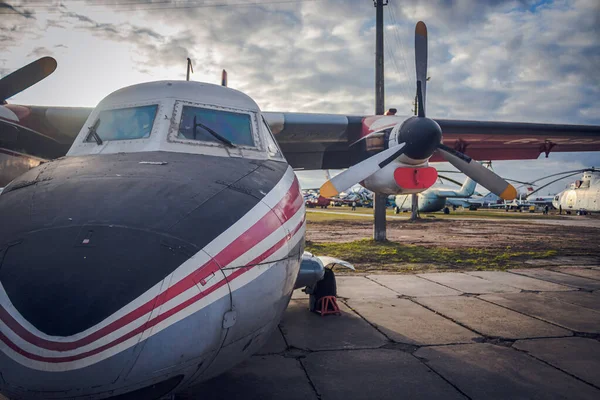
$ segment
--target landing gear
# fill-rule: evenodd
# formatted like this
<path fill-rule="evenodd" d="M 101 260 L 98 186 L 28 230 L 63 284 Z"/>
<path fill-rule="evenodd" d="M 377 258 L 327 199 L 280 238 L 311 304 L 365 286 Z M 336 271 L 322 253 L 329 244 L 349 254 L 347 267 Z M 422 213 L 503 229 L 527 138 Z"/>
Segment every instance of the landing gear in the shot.
<path fill-rule="evenodd" d="M 447 215 L 450 214 L 450 209 L 447 207 L 446 206 L 443 210 L 443 213 Z"/>
<path fill-rule="evenodd" d="M 327 296 L 337 296 L 337 288 L 335 276 L 333 271 L 329 268 L 325 268 L 324 273 L 323 279 L 317 282 L 314 288 L 308 288 L 307 286 L 306 293 L 310 294 L 309 301 L 309 309 L 310 311 L 319 313 L 321 310 L 319 309 L 320 305 L 320 299 Z"/>
<path fill-rule="evenodd" d="M 395 214 L 399 214 L 400 213 L 400 209 L 397 205 L 394 209 Z"/>

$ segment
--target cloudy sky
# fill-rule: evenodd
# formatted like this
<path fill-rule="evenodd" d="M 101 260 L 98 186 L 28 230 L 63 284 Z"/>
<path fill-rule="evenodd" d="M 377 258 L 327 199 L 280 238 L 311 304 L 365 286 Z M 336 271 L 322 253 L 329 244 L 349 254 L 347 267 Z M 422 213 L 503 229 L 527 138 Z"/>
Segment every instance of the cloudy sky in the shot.
<path fill-rule="evenodd" d="M 374 111 L 374 79 L 375 11 L 372 0 L 137 0 L 62 0 L 0 1 L 0 77 L 46 54 L 57 58 L 59 68 L 51 77 L 11 99 L 13 103 L 46 105 L 93 106 L 112 91 L 131 84 L 162 79 L 185 79 L 186 57 L 193 59 L 194 80 L 218 83 L 223 67 L 229 72 L 229 85 L 252 96 L 263 110 L 366 114 Z M 599 0 L 513 1 L 442 0 L 432 1 L 390 0 L 384 11 L 385 25 L 386 107 L 397 107 L 400 114 L 410 114 L 415 90 L 413 47 L 415 22 L 425 20 L 429 31 L 429 55 L 428 114 L 433 117 L 555 123 L 600 124 L 600 4 Z M 505 176 L 532 180 L 547 173 L 600 165 L 600 152 L 572 154 L 551 154 L 549 158 L 523 162 L 495 162 L 494 169 Z M 304 186 L 318 186 L 324 179 L 324 173 L 302 173 Z M 548 189 L 558 191 L 567 183 L 562 182 Z"/>

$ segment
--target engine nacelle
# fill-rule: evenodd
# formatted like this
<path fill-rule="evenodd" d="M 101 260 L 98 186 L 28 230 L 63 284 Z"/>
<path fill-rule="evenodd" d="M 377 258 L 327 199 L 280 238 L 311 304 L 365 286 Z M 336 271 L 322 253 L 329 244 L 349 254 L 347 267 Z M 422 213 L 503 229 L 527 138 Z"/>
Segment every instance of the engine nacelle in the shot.
<path fill-rule="evenodd" d="M 437 181 L 437 170 L 426 163 L 417 166 L 405 164 L 396 160 L 387 165 L 361 182 L 364 187 L 374 192 L 386 194 L 390 195 L 395 194 L 408 194 L 421 192 L 432 186 Z"/>

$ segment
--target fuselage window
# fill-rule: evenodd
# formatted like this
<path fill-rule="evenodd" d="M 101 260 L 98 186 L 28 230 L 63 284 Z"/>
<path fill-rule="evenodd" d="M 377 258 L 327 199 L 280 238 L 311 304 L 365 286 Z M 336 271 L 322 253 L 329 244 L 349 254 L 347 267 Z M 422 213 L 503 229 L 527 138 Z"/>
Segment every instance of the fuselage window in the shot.
<path fill-rule="evenodd" d="M 100 111 L 98 118 L 94 124 L 95 132 L 102 141 L 127 140 L 145 138 L 149 137 L 153 126 L 158 106 L 156 105 L 149 105 L 145 106 L 117 109 Z M 86 139 L 86 143 L 95 141 L 94 135 L 90 132 Z"/>
<path fill-rule="evenodd" d="M 178 134 L 178 138 L 210 142 L 214 142 L 222 144 L 222 138 L 234 145 L 249 146 L 254 148 L 255 144 L 252 131 L 251 118 L 249 114 L 188 106 L 183 106 L 181 119 Z"/>

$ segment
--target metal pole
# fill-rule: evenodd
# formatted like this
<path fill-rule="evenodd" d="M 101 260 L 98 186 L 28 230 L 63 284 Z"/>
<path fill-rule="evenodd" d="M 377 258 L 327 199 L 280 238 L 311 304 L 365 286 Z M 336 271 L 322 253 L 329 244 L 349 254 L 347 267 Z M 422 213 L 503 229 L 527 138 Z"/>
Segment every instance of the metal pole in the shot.
<path fill-rule="evenodd" d="M 411 220 L 413 221 L 418 219 L 418 194 L 412 194 L 411 197 L 412 195 L 411 201 L 412 199 L 411 212 Z"/>
<path fill-rule="evenodd" d="M 376 107 L 375 111 L 376 115 L 383 115 L 385 111 L 384 100 L 384 47 L 383 24 L 383 12 L 384 0 L 376 0 Z"/>
<path fill-rule="evenodd" d="M 383 23 L 383 6 L 388 4 L 387 0 L 374 0 L 376 11 L 376 74 L 375 81 L 376 102 L 375 115 L 383 115 L 385 107 L 384 102 L 384 56 L 383 52 L 384 48 Z M 386 207 L 387 195 L 380 193 L 374 193 L 373 205 L 374 207 L 374 224 L 373 239 L 376 241 L 386 241 Z"/>

